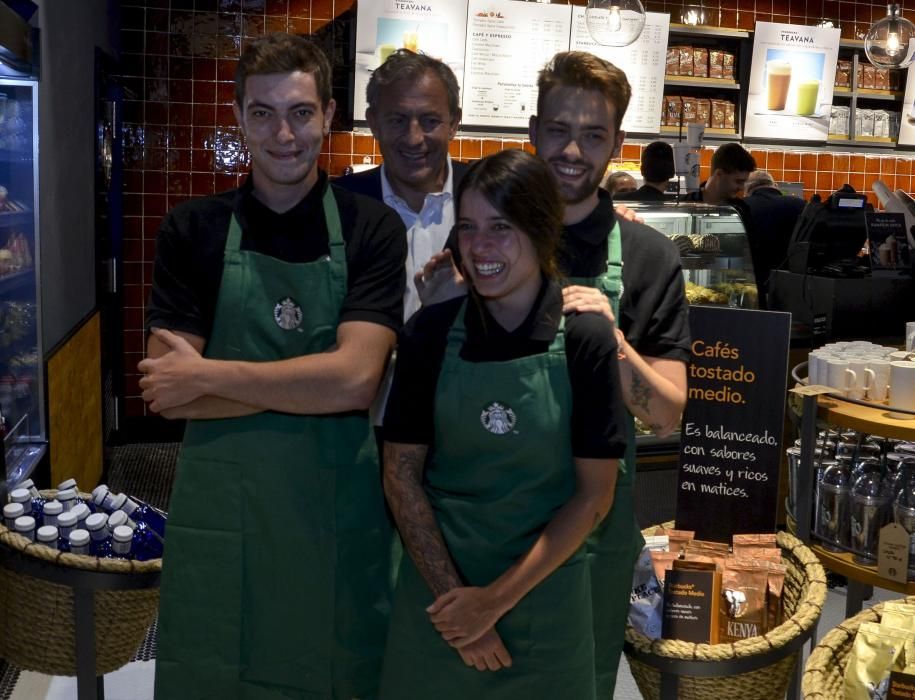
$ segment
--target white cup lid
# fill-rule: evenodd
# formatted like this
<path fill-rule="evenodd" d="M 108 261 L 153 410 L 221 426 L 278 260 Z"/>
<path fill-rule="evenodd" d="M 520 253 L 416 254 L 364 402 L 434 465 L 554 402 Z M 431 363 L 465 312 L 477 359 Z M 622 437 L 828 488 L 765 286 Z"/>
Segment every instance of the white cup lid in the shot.
<path fill-rule="evenodd" d="M 96 513 L 89 516 L 86 520 L 86 527 L 91 531 L 100 529 L 106 525 L 107 521 L 107 516 L 102 513 Z"/>
<path fill-rule="evenodd" d="M 133 530 L 129 527 L 125 525 L 120 525 L 115 527 L 112 535 L 114 540 L 122 543 L 131 541 L 133 536 Z"/>
<path fill-rule="evenodd" d="M 20 516 L 14 522 L 15 531 L 20 532 L 34 530 L 35 526 L 35 519 L 31 516 Z"/>
<path fill-rule="evenodd" d="M 58 529 L 53 526 L 43 526 L 37 529 L 37 540 L 44 542 L 48 542 L 56 540 L 58 537 Z"/>
<path fill-rule="evenodd" d="M 75 529 L 69 534 L 69 539 L 71 546 L 84 546 L 88 544 L 90 539 L 90 535 L 89 532 L 83 529 Z"/>
<path fill-rule="evenodd" d="M 22 503 L 31 501 L 31 495 L 28 489 L 22 488 L 17 488 L 10 492 L 10 500 L 13 502 L 17 502 Z"/>
<path fill-rule="evenodd" d="M 3 514 L 5 518 L 10 518 L 14 519 L 21 516 L 24 512 L 24 507 L 22 503 L 10 503 L 3 506 Z"/>
<path fill-rule="evenodd" d="M 59 515 L 63 510 L 63 506 L 58 500 L 52 500 L 44 504 L 43 512 L 50 515 Z"/>
<path fill-rule="evenodd" d="M 58 517 L 58 527 L 71 527 L 75 525 L 77 521 L 77 515 L 72 511 L 61 513 Z"/>

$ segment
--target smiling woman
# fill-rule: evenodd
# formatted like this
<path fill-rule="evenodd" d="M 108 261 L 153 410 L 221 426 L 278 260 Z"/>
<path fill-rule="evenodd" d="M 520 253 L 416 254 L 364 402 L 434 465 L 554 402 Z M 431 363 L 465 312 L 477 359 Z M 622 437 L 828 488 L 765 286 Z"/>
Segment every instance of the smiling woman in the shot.
<path fill-rule="evenodd" d="M 421 700 L 434 688 L 438 700 L 484 697 L 491 700 L 545 700 L 560 697 L 594 700 L 595 686 L 590 580 L 583 541 L 612 505 L 619 458 L 626 446 L 613 323 L 600 313 L 564 316 L 554 257 L 562 228 L 563 205 L 549 166 L 528 152 L 510 149 L 484 159 L 472 165 L 457 190 L 457 237 L 472 295 L 421 309 L 410 321 L 400 339 L 394 381 L 385 419 L 384 488 L 409 556 L 402 559 L 382 679 L 382 700 Z"/>

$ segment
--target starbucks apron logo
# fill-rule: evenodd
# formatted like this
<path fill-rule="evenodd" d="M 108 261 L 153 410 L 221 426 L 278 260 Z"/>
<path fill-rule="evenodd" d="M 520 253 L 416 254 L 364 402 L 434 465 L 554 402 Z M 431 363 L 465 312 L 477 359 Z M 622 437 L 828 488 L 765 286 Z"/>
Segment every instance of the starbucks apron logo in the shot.
<path fill-rule="evenodd" d="M 497 435 L 503 435 L 512 431 L 516 425 L 517 419 L 514 411 L 510 408 L 498 402 L 494 402 L 481 412 L 480 419 L 481 423 L 486 430 Z"/>
<path fill-rule="evenodd" d="M 302 324 L 303 315 L 301 307 L 289 296 L 276 303 L 273 314 L 276 324 L 281 328 L 285 330 L 292 330 L 297 328 Z"/>

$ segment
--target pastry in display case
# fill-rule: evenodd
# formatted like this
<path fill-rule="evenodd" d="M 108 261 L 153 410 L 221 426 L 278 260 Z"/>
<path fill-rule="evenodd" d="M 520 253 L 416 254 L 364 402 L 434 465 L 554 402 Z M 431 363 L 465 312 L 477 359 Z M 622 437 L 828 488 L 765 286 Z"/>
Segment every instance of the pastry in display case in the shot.
<path fill-rule="evenodd" d="M 714 305 L 748 309 L 758 309 L 757 291 L 746 233 L 737 211 L 731 206 L 716 206 L 697 203 L 628 203 L 648 225 L 667 235 L 679 249 L 685 280 L 687 301 L 691 304 Z"/>

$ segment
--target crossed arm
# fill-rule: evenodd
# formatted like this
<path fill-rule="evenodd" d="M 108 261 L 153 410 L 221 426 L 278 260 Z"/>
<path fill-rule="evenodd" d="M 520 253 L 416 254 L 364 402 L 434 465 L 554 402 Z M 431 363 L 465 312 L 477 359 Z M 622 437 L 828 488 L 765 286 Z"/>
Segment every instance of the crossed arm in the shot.
<path fill-rule="evenodd" d="M 375 395 L 396 336 L 392 330 L 375 323 L 352 321 L 339 324 L 336 344 L 326 351 L 283 360 L 259 362 L 208 359 L 201 356 L 206 340 L 199 336 L 156 329 L 151 332 L 147 347 L 147 358 L 137 365 L 141 373 L 140 388 L 152 411 L 169 418 L 221 418 L 248 415 L 268 410 L 297 414 L 326 414 L 367 409 Z"/>
<path fill-rule="evenodd" d="M 428 446 L 385 442 L 384 479 L 385 492 L 407 549 L 437 600 L 427 609 L 430 619 L 445 640 L 455 648 L 468 665 L 494 670 L 510 664 L 510 658 L 494 628 L 497 621 L 508 612 L 530 591 L 572 555 L 597 524 L 604 518 L 611 508 L 619 462 L 613 459 L 575 459 L 576 489 L 573 496 L 563 505 L 527 552 L 493 582 L 483 587 L 465 587 L 457 572 L 422 486 L 422 475 Z"/>

